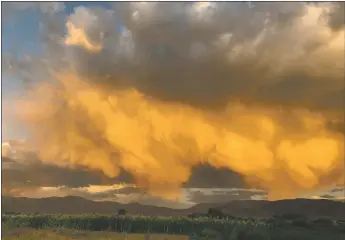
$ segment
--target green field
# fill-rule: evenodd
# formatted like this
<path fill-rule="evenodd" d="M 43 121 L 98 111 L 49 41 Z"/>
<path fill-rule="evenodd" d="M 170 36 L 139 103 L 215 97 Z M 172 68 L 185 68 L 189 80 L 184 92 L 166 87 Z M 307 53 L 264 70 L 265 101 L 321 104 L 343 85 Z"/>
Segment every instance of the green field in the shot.
<path fill-rule="evenodd" d="M 331 240 L 345 239 L 345 223 L 341 221 L 335 221 L 324 219 L 313 221 L 305 219 L 269 219 L 265 220 L 245 219 L 217 219 L 204 217 L 191 219 L 183 217 L 179 218 L 132 216 L 123 216 L 115 215 L 111 216 L 97 215 L 2 215 L 3 231 L 3 239 L 133 239 L 137 240 L 144 239 L 164 239 L 168 240 L 175 239 L 186 239 L 188 235 L 190 239 L 228 239 L 237 240 L 246 239 L 259 240 L 263 239 L 272 240 L 286 240 L 290 239 L 299 240 L 322 240 L 326 239 Z"/>

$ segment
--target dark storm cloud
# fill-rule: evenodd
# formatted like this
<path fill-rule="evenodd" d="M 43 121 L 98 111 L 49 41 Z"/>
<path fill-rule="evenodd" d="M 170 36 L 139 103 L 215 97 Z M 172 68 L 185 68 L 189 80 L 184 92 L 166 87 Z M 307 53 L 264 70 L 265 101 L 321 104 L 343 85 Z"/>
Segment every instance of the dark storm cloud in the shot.
<path fill-rule="evenodd" d="M 138 188 L 129 186 L 117 189 L 103 190 L 101 189 L 97 192 L 91 192 L 86 189 L 91 185 L 105 186 L 115 184 L 132 182 L 131 177 L 125 172 L 115 179 L 110 178 L 99 172 L 93 172 L 82 168 L 74 169 L 60 168 L 56 166 L 48 165 L 30 160 L 22 161 L 21 163 L 16 160 L 6 157 L 2 158 L 3 164 L 10 163 L 12 164 L 2 168 L 2 195 L 23 196 L 38 197 L 61 196 L 77 196 L 96 201 L 119 201 L 125 203 L 136 202 L 144 204 L 178 207 L 178 204 L 173 201 L 165 200 L 158 197 L 153 197 Z M 45 191 L 41 188 L 47 188 L 51 188 Z"/>
<path fill-rule="evenodd" d="M 9 158 L 3 157 L 8 162 L 12 164 L 7 167 L 3 167 L 2 172 L 2 188 L 4 193 L 9 193 L 12 191 L 20 191 L 20 189 L 25 190 L 29 188 L 34 189 L 41 187 L 58 187 L 63 186 L 70 188 L 87 187 L 91 185 L 109 185 L 124 182 L 131 182 L 131 177 L 126 172 L 122 171 L 122 174 L 116 179 L 107 177 L 103 173 L 96 171 L 90 171 L 86 169 L 80 168 L 69 169 L 51 165 L 48 165 L 38 161 L 30 161 L 27 159 L 21 162 Z"/>
<path fill-rule="evenodd" d="M 322 109 L 331 107 L 338 109 L 343 107 L 342 96 L 344 92 L 342 68 L 343 64 L 339 63 L 339 67 L 330 68 L 322 62 L 314 63 L 315 69 L 330 73 L 321 75 L 309 68 L 292 64 L 298 61 L 308 64 L 316 58 L 323 58 L 316 52 L 329 44 L 329 39 L 319 39 L 307 34 L 297 27 L 297 23 L 302 16 L 308 13 L 307 4 L 301 3 L 239 3 L 213 3 L 206 7 L 183 3 L 154 3 L 116 3 L 113 10 L 96 7 L 76 7 L 70 16 L 51 15 L 42 25 L 42 36 L 45 47 L 50 51 L 48 66 L 57 69 L 69 65 L 77 68 L 78 72 L 99 85 L 105 84 L 106 88 L 133 87 L 148 95 L 168 101 L 184 102 L 198 107 L 209 107 L 216 108 L 225 106 L 230 99 L 238 99 L 242 102 L 269 105 L 304 107 Z M 99 53 L 90 52 L 78 46 L 64 47 L 63 40 L 67 21 L 84 30 L 92 43 L 102 43 L 103 49 Z M 284 71 L 276 71 L 282 66 L 282 55 L 286 60 L 287 66 Z M 328 14 L 338 16 L 341 11 L 336 7 Z M 317 32 L 315 25 L 311 31 Z M 240 51 L 237 57 L 235 51 Z M 327 76 L 328 81 L 322 80 Z"/>
<path fill-rule="evenodd" d="M 337 30 L 341 29 L 345 24 L 345 3 L 343 2 L 333 2 L 334 6 L 332 10 L 328 15 L 329 20 L 329 24 L 332 29 Z"/>
<path fill-rule="evenodd" d="M 242 178 L 240 174 L 224 168 L 216 169 L 209 165 L 204 164 L 198 166 L 193 169 L 192 175 L 188 182 L 183 187 L 190 188 L 242 188 L 246 187 L 246 185 Z"/>
<path fill-rule="evenodd" d="M 68 188 L 86 187 L 90 185 L 109 185 L 119 183 L 126 183 L 130 184 L 134 183 L 130 174 L 123 170 L 118 178 L 109 178 L 102 173 L 81 168 L 75 168 L 71 169 L 45 164 L 39 161 L 31 161 L 35 157 L 34 153 L 29 160 L 27 153 L 26 155 L 27 159 L 19 161 L 6 157 L 2 157 L 3 167 L 2 172 L 3 186 L 3 190 L 8 191 L 15 188 L 25 188 L 29 187 L 33 188 L 44 187 L 56 187 L 65 186 Z M 240 175 L 225 169 L 218 170 L 206 165 L 201 165 L 194 170 L 191 178 L 184 186 L 188 188 L 240 188 L 246 186 Z M 103 194 L 112 194 L 115 192 L 119 194 L 146 193 L 139 189 L 134 187 L 126 187 L 118 190 L 111 190 Z"/>
<path fill-rule="evenodd" d="M 201 13 L 190 13 L 196 10 L 190 4 L 180 3 L 122 3 L 116 5 L 115 12 L 91 9 L 83 7 L 76 8 L 75 13 L 69 17 L 70 21 L 84 29 L 92 41 L 99 42 L 100 35 L 104 32 L 103 51 L 97 54 L 88 52 L 78 47 L 71 47 L 73 62 L 82 75 L 91 76 L 99 82 L 99 77 L 108 77 L 104 84 L 116 87 L 125 86 L 134 87 L 147 94 L 164 100 L 185 102 L 199 107 L 220 107 L 225 105 L 229 98 L 238 98 L 245 102 L 253 102 L 274 105 L 302 106 L 311 108 L 340 107 L 344 104 L 338 98 L 328 99 L 327 107 L 321 97 L 332 96 L 337 92 L 343 94 L 343 76 L 338 69 L 330 70 L 338 74 L 327 75 L 328 81 L 323 81 L 324 75 L 318 75 L 305 68 L 292 68 L 277 74 L 272 73 L 280 66 L 278 61 L 271 61 L 281 55 L 303 54 L 301 58 L 297 57 L 294 61 L 312 61 L 309 57 L 319 49 L 326 46 L 327 42 L 301 35 L 300 38 L 308 37 L 305 43 L 297 47 L 298 42 L 291 37 L 295 34 L 304 34 L 294 27 L 296 19 L 307 13 L 306 4 L 298 3 L 255 3 L 250 7 L 245 3 L 218 3 L 216 7 L 210 6 Z M 235 48 L 247 41 L 255 42 L 260 34 L 264 34 L 262 42 L 255 46 L 243 45 L 248 51 L 248 57 L 228 61 L 225 49 Z M 127 36 L 120 36 L 117 23 L 119 18 L 129 31 Z M 121 45 L 121 37 L 126 38 L 126 44 Z M 123 76 L 127 77 L 127 82 L 120 82 Z M 279 34 L 269 33 L 274 28 Z M 198 14 L 205 14 L 199 21 Z M 91 21 L 94 17 L 98 17 L 96 21 Z M 320 68 L 327 68 L 321 64 Z M 252 20 L 248 21 L 250 15 Z"/>

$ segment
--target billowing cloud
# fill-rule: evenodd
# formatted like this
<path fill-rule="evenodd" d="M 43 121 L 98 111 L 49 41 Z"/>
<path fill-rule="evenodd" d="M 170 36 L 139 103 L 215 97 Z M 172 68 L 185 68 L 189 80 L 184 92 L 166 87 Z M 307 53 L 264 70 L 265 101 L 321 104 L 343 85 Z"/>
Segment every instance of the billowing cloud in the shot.
<path fill-rule="evenodd" d="M 123 16 L 124 27 L 117 29 L 115 17 L 119 12 L 93 11 L 80 6 L 69 19 L 82 19 L 84 32 L 90 32 L 90 38 L 98 38 L 97 44 L 103 44 L 103 52 L 97 55 L 74 49 L 74 63 L 82 75 L 101 77 L 108 77 L 104 84 L 115 86 L 125 84 L 138 89 L 146 94 L 172 101 L 181 101 L 197 106 L 220 107 L 228 104 L 229 99 L 239 99 L 243 102 L 282 105 L 289 105 L 322 108 L 325 104 L 325 100 L 332 96 L 333 100 L 328 100 L 327 107 L 340 104 L 343 73 L 343 32 L 328 29 L 327 19 L 322 18 L 325 9 L 332 9 L 326 5 L 307 5 L 299 3 L 269 3 L 255 4 L 250 8 L 244 3 L 222 3 L 205 5 L 195 4 L 155 3 L 135 3 L 116 6 Z M 321 59 L 336 58 L 339 65 L 329 65 Z M 125 74 L 130 80 L 121 83 L 121 74 Z M 115 21 L 115 26 L 111 28 L 104 22 Z M 254 21 L 245 21 L 248 16 L 256 16 Z M 109 38 L 100 39 L 106 33 Z M 120 41 L 126 37 L 126 44 Z M 321 79 L 327 76 L 327 83 Z M 105 19 L 101 24 L 99 19 Z M 122 29 L 122 36 L 118 34 Z"/>
<path fill-rule="evenodd" d="M 243 178 L 240 174 L 230 170 L 226 168 L 219 168 L 219 169 L 212 167 L 212 165 L 205 164 L 201 164 L 192 169 L 192 173 L 188 181 L 184 185 L 184 187 L 189 188 L 245 188 L 248 187 Z"/>
<path fill-rule="evenodd" d="M 344 27 L 345 23 L 345 18 L 344 14 L 345 10 L 345 3 L 343 2 L 338 2 L 336 3 L 335 3 L 332 9 L 327 13 L 328 15 L 329 26 L 333 29 L 338 30 Z"/>
<path fill-rule="evenodd" d="M 336 126 L 342 126 L 344 83 L 344 29 L 336 20 L 336 5 L 329 3 L 307 4 L 299 3 L 172 3 L 120 3 L 113 10 L 79 7 L 62 21 L 68 32 L 57 38 L 45 62 L 51 76 L 18 101 L 18 116 L 30 130 L 32 142 L 39 146 L 39 159 L 46 164 L 52 164 L 62 168 L 86 168 L 92 171 L 99 171 L 111 178 L 116 178 L 124 170 L 132 176 L 137 187 L 149 191 L 152 195 L 175 199 L 181 192 L 181 187 L 193 179 L 193 170 L 204 164 L 216 169 L 227 170 L 224 184 L 240 183 L 244 179 L 246 185 L 267 190 L 269 199 L 289 197 L 338 184 L 344 179 L 344 145 L 343 134 Z"/>
<path fill-rule="evenodd" d="M 2 173 L 3 181 L 2 190 L 4 195 L 23 196 L 54 196 L 55 193 L 59 196 L 72 195 L 85 196 L 80 194 L 79 190 L 83 193 L 87 190 L 92 191 L 85 197 L 95 200 L 115 198 L 115 194 L 129 195 L 128 194 L 140 195 L 148 193 L 132 185 L 134 181 L 131 175 L 125 171 L 121 171 L 121 175 L 115 178 L 110 178 L 100 171 L 90 171 L 86 168 L 62 168 L 52 164 L 45 164 L 40 161 L 36 153 L 31 150 L 25 140 L 16 140 L 2 143 Z M 193 173 L 191 179 L 186 183 L 185 187 L 190 188 L 241 187 L 245 186 L 243 181 L 239 175 L 225 169 L 219 172 L 210 166 L 199 166 Z M 114 188 L 113 185 L 117 185 L 121 183 L 126 185 L 122 188 Z M 216 175 L 211 182 L 204 179 Z M 43 192 L 39 189 L 44 188 Z M 79 189 L 78 191 L 70 189 Z"/>
<path fill-rule="evenodd" d="M 6 195 L 19 196 L 30 196 L 42 187 L 71 189 L 72 188 L 87 188 L 93 185 L 103 185 L 107 187 L 117 184 L 124 183 L 129 183 L 133 181 L 130 175 L 123 171 L 121 175 L 116 178 L 111 178 L 105 175 L 100 171 L 90 171 L 85 168 L 62 168 L 52 164 L 45 164 L 40 161 L 36 153 L 29 149 L 25 141 L 11 141 L 2 143 L 2 193 Z"/>

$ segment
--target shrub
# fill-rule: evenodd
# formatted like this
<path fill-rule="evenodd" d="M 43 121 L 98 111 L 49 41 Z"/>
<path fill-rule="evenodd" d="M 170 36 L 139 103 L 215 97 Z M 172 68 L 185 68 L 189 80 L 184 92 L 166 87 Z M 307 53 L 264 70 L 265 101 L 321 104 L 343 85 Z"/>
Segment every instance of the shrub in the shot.
<path fill-rule="evenodd" d="M 221 218 L 225 216 L 223 212 L 220 210 L 215 208 L 211 208 L 208 210 L 208 214 L 206 214 L 210 217 L 217 218 Z"/>
<path fill-rule="evenodd" d="M 285 214 L 281 215 L 281 219 L 282 218 L 286 220 L 293 220 L 300 219 L 307 220 L 307 217 L 301 214 Z"/>
<path fill-rule="evenodd" d="M 310 226 L 309 222 L 303 219 L 294 219 L 296 220 L 292 220 L 291 224 L 294 226 L 299 227 L 303 227 L 307 228 L 310 227 Z"/>
<path fill-rule="evenodd" d="M 125 209 L 119 209 L 117 213 L 119 214 L 117 215 L 126 215 L 126 213 L 127 213 Z"/>

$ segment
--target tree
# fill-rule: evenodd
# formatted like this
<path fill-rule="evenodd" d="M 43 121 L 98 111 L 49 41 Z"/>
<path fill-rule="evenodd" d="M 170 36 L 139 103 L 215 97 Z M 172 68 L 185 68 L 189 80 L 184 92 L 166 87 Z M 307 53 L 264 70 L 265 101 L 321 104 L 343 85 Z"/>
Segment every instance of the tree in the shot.
<path fill-rule="evenodd" d="M 219 218 L 224 217 L 224 216 L 223 212 L 219 209 L 213 208 L 209 208 L 207 216 L 208 215 L 210 217 L 215 217 Z"/>
<path fill-rule="evenodd" d="M 126 210 L 124 209 L 119 209 L 117 213 L 119 214 L 117 215 L 126 215 Z"/>

